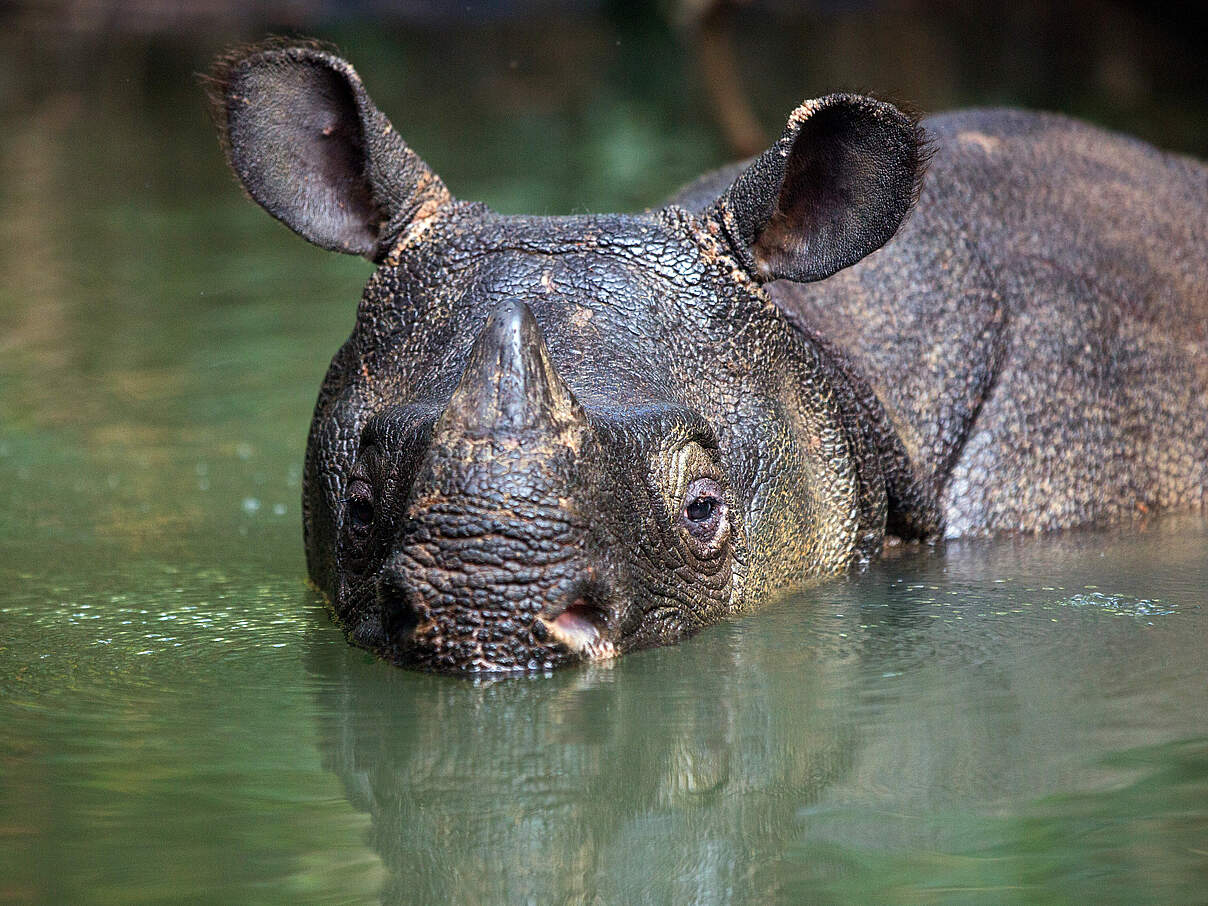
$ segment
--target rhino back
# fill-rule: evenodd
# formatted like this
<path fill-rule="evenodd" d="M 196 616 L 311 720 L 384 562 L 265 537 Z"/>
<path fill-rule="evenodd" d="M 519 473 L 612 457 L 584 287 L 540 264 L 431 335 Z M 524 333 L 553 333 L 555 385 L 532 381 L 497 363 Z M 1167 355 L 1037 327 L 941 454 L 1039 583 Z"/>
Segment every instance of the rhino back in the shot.
<path fill-rule="evenodd" d="M 924 504 L 898 523 L 955 536 L 1010 530 L 1037 531 L 1121 520 L 1152 509 L 1203 506 L 1208 476 L 1208 166 L 1056 115 L 990 110 L 948 114 L 927 121 L 936 149 L 916 212 L 890 243 L 855 266 L 817 284 L 774 284 L 770 291 L 783 310 L 802 328 L 822 334 L 845 352 L 879 397 L 907 453 L 909 474 L 897 483 L 913 485 Z"/>

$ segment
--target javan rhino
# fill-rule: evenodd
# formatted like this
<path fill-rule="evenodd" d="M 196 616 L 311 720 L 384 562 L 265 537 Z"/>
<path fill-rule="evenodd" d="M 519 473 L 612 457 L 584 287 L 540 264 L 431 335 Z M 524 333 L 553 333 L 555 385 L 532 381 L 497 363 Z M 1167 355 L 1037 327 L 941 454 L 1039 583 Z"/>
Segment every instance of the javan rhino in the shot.
<path fill-rule="evenodd" d="M 273 43 L 231 53 L 216 63 L 210 86 L 229 163 L 254 201 L 312 243 L 374 261 L 351 337 L 335 355 L 316 404 L 304 471 L 304 531 L 310 573 L 353 642 L 403 664 L 453 671 L 530 671 L 670 642 L 791 588 L 847 570 L 878 553 L 886 541 L 1060 529 L 1125 520 L 1158 510 L 1204 507 L 1208 474 L 1208 166 L 1058 116 L 1000 110 L 954 113 L 920 123 L 872 98 L 835 93 L 794 109 L 780 140 L 753 161 L 704 176 L 660 208 L 629 215 L 505 216 L 454 197 L 376 109 L 349 63 L 313 43 Z M 927 184 L 910 219 L 924 164 L 931 155 Z"/>

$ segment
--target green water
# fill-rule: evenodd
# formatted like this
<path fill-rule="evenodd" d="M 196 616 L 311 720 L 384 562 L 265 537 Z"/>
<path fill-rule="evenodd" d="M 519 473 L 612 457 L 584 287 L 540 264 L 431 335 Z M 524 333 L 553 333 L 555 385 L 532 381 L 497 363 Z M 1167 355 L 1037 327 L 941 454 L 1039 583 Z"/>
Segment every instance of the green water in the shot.
<path fill-rule="evenodd" d="M 367 264 L 309 249 L 241 198 L 222 168 L 190 77 L 206 53 L 117 45 L 74 69 L 10 40 L 5 55 L 6 88 L 0 147 L 0 902 L 703 902 L 1201 902 L 1208 898 L 1208 526 L 1200 516 L 1158 520 L 1141 529 L 978 544 L 898 557 L 670 648 L 546 677 L 480 683 L 397 671 L 347 647 L 304 580 L 299 508 L 300 468 L 310 409 L 327 360 L 348 331 Z M 607 81 L 593 95 L 596 114 L 515 113 L 493 95 L 446 118 L 456 85 L 431 98 L 375 90 L 402 130 L 458 191 L 508 209 L 593 209 L 647 203 L 723 154 L 706 131 L 669 132 L 693 111 L 656 77 L 643 93 Z M 366 65 L 387 85 L 392 69 L 429 65 L 404 56 Z"/>

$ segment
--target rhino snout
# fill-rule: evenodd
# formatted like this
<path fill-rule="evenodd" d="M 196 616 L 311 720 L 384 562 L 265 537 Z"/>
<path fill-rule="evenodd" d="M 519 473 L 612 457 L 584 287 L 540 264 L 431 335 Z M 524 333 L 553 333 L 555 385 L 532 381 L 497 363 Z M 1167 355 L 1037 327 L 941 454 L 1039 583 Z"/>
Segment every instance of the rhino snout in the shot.
<path fill-rule="evenodd" d="M 458 554 L 434 556 L 430 550 L 402 550 L 381 573 L 376 586 L 385 643 L 398 660 L 439 670 L 488 672 L 542 669 L 570 661 L 607 659 L 618 654 L 624 611 L 611 583 L 602 582 L 597 569 L 586 564 L 580 556 L 562 557 L 530 552 L 528 562 L 498 556 L 497 548 L 490 556 L 461 561 L 452 569 L 440 564 L 459 561 Z"/>

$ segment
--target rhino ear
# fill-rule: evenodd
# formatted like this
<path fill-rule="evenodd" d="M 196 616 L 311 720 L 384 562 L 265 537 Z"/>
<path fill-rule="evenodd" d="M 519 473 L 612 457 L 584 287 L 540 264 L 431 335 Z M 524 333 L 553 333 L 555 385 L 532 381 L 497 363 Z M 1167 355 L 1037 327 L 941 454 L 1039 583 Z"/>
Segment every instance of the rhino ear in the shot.
<path fill-rule="evenodd" d="M 384 256 L 392 239 L 414 219 L 430 216 L 452 200 L 442 182 L 398 135 L 368 97 L 356 72 L 346 61 L 315 44 L 272 42 L 228 53 L 216 62 L 207 81 L 217 123 L 230 165 L 251 197 L 278 219 L 317 246 L 378 260 Z"/>
<path fill-rule="evenodd" d="M 779 279 L 810 281 L 821 279 L 858 261 L 890 240 L 915 199 L 926 148 L 917 122 L 891 105 L 864 96 L 837 94 L 804 103 L 790 115 L 785 132 L 777 143 L 753 161 L 705 214 L 719 222 L 747 270 L 760 281 Z"/>

